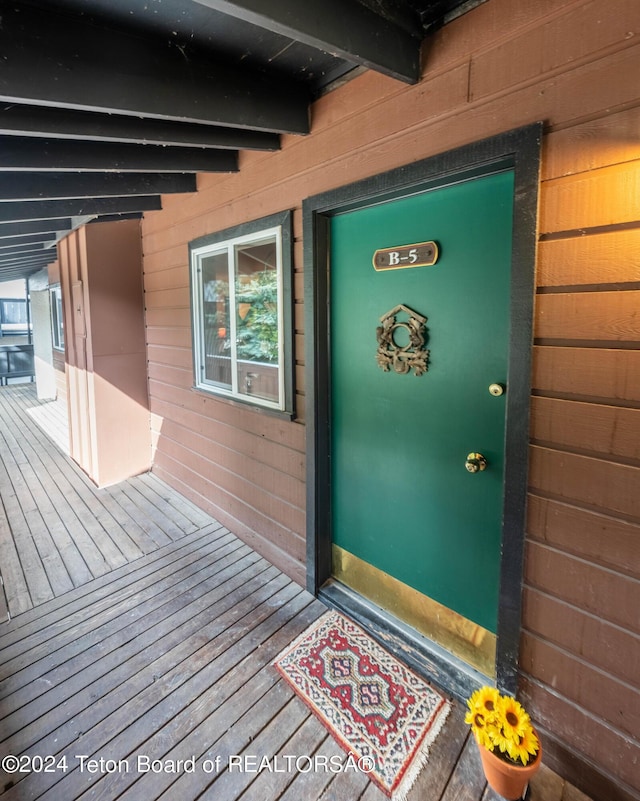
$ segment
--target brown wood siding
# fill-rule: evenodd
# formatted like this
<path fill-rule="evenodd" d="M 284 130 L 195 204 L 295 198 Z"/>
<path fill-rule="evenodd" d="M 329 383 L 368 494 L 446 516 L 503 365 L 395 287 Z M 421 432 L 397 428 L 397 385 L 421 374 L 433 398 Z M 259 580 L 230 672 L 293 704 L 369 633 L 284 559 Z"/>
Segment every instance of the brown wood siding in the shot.
<path fill-rule="evenodd" d="M 423 81 L 413 88 L 369 72 L 318 100 L 312 108 L 312 135 L 283 138 L 281 152 L 242 154 L 239 175 L 199 175 L 197 195 L 164 198 L 164 211 L 146 214 L 143 226 L 149 375 L 158 474 L 182 489 L 297 580 L 304 576 L 304 351 L 301 201 L 306 197 L 540 119 L 545 121 L 532 392 L 531 459 L 522 649 L 522 694 L 545 737 L 547 762 L 596 798 L 640 799 L 639 649 L 640 623 L 640 455 L 639 450 L 640 340 L 640 5 L 634 0 L 543 0 L 490 0 L 428 38 Z M 190 239 L 287 208 L 294 209 L 295 257 L 295 338 L 297 419 L 289 423 L 192 390 L 188 247 Z"/>

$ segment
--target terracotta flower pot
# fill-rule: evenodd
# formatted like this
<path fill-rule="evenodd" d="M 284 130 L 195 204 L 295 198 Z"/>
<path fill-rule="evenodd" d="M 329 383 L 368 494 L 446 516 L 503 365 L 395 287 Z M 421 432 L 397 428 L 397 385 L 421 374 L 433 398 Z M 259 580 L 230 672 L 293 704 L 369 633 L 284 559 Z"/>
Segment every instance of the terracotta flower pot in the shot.
<path fill-rule="evenodd" d="M 541 763 L 542 747 L 540 746 L 536 757 L 525 766 L 520 766 L 509 763 L 485 748 L 478 746 L 488 784 L 500 795 L 509 801 L 515 801 L 522 798 L 527 785 L 531 778 L 537 771 Z"/>

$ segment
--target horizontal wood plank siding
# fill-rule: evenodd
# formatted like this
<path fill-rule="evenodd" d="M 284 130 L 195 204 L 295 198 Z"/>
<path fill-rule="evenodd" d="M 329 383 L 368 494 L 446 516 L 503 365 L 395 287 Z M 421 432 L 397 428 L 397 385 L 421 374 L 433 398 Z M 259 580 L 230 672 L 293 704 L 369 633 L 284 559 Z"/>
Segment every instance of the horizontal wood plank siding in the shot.
<path fill-rule="evenodd" d="M 640 733 L 638 723 L 640 540 L 640 158 L 640 6 L 636 0 L 546 0 L 489 0 L 430 36 L 424 48 L 424 78 L 413 87 L 367 72 L 316 101 L 312 108 L 312 133 L 307 137 L 284 136 L 279 153 L 242 153 L 238 175 L 199 175 L 197 194 L 163 198 L 164 211 L 147 213 L 143 221 L 149 381 L 156 449 L 155 469 L 292 576 L 304 580 L 304 410 L 304 327 L 301 205 L 304 198 L 537 120 L 545 121 L 543 153 L 532 382 L 531 456 L 521 663 L 522 694 L 544 736 L 548 763 L 598 799 L 640 799 Z M 188 261 L 188 244 L 191 239 L 285 209 L 294 211 L 296 420 L 289 422 L 193 391 Z"/>
<path fill-rule="evenodd" d="M 539 250 L 538 273 L 540 285 L 545 287 L 550 291 L 565 287 L 572 287 L 576 289 L 582 286 L 586 288 L 625 283 L 640 284 L 640 229 L 616 230 L 579 238 L 548 240 L 541 242 Z M 640 119 L 637 128 L 640 130 Z"/>
<path fill-rule="evenodd" d="M 585 174 L 571 175 L 549 180 L 545 187 L 540 219 L 540 230 L 542 234 L 560 231 L 572 231 L 637 222 L 637 206 L 635 202 L 640 188 L 640 162 L 634 161 L 590 171 Z"/>
<path fill-rule="evenodd" d="M 531 539 L 633 577 L 637 575 L 637 566 L 640 561 L 640 528 L 637 524 L 589 509 L 582 509 L 574 505 L 532 494 L 529 499 L 528 516 L 528 533 Z"/>
<path fill-rule="evenodd" d="M 621 798 L 637 797 L 640 785 L 639 748 L 640 602 L 640 450 L 638 293 L 640 274 L 640 208 L 637 203 L 640 157 L 637 135 L 631 135 L 639 116 L 637 92 L 631 108 L 552 128 L 546 139 L 539 226 L 541 237 L 538 262 L 531 434 L 530 490 L 522 646 L 523 694 L 558 748 L 557 757 L 571 776 L 583 771 L 566 755 L 576 748 L 610 777 Z M 567 15 L 577 24 L 563 34 L 564 51 L 584 60 L 587 44 L 602 55 L 601 62 L 632 56 L 632 49 L 612 54 L 617 23 L 630 31 L 640 23 L 639 10 L 621 2 L 624 20 L 603 17 L 598 36 L 609 30 L 609 43 L 598 49 L 593 41 L 595 26 L 585 28 L 584 20 L 597 4 L 586 3 Z M 593 74 L 594 60 L 577 69 L 593 75 L 596 88 L 604 76 Z M 582 788 L 595 785 L 592 776 Z"/>
<path fill-rule="evenodd" d="M 539 341 L 550 340 L 563 340 L 582 341 L 583 345 L 589 342 L 632 343 L 639 341 L 640 333 L 640 321 L 637 314 L 640 301 L 640 291 L 630 291 L 622 292 L 616 290 L 605 292 L 587 292 L 552 294 L 541 294 L 538 299 L 537 332 Z"/>
<path fill-rule="evenodd" d="M 533 352 L 533 369 L 532 384 L 535 392 L 551 395 L 558 394 L 564 397 L 579 397 L 584 400 L 613 402 L 617 405 L 637 404 L 640 400 L 640 350 L 613 350 L 606 348 L 587 348 L 563 346 L 553 347 L 536 346 Z"/>
<path fill-rule="evenodd" d="M 577 451 L 586 449 L 604 458 L 609 457 L 636 460 L 640 459 L 640 441 L 635 437 L 640 425 L 640 410 L 614 406 L 551 398 L 535 397 L 532 404 L 532 436 L 534 440 L 562 444 Z"/>
<path fill-rule="evenodd" d="M 524 604 L 528 633 L 537 635 L 546 642 L 554 645 L 559 649 L 573 654 L 590 665 L 635 687 L 640 666 L 640 658 L 637 647 L 637 637 L 627 630 L 611 624 L 599 617 L 535 588 L 527 586 L 524 593 Z M 632 655 L 629 660 L 620 660 L 620 653 L 628 653 Z M 536 669 L 530 662 L 528 670 L 531 675 L 535 675 Z M 547 670 L 545 665 L 540 664 L 539 671 Z M 553 681 L 547 684 L 553 688 Z"/>
<path fill-rule="evenodd" d="M 576 703 L 585 708 L 590 708 L 604 720 L 632 738 L 640 723 L 640 707 L 637 703 L 637 692 L 633 686 L 612 677 L 606 673 L 588 664 L 578 656 L 571 654 L 545 641 L 527 633 L 523 639 L 521 654 L 522 668 L 530 672 L 538 671 L 540 680 L 554 687 L 555 691 L 565 696 L 573 697 Z M 577 688 L 572 686 L 576 673 L 582 678 Z"/>

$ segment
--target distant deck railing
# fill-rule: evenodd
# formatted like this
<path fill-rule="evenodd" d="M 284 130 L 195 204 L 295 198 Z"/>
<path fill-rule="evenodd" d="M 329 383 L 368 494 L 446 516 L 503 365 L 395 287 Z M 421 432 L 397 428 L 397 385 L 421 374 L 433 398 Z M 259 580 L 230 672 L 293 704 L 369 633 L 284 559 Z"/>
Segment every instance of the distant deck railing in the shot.
<path fill-rule="evenodd" d="M 32 379 L 35 377 L 34 360 L 34 351 L 33 344 L 21 344 L 17 345 L 0 345 L 0 385 L 7 385 L 10 378 L 22 378 L 27 377 Z"/>

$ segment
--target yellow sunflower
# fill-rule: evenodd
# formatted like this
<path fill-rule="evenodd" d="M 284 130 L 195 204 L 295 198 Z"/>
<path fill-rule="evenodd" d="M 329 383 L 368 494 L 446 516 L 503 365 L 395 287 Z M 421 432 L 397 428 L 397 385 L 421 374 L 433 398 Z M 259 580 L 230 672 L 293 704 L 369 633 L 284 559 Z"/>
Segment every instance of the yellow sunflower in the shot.
<path fill-rule="evenodd" d="M 479 745 L 488 749 L 492 750 L 494 744 L 487 724 L 487 720 L 480 709 L 470 709 L 465 716 L 465 722 L 470 725 L 473 733 Z"/>
<path fill-rule="evenodd" d="M 495 749 L 499 749 L 503 753 L 509 753 L 509 750 L 513 743 L 513 739 L 505 733 L 500 721 L 494 728 L 491 733 L 492 743 Z"/>
<path fill-rule="evenodd" d="M 539 749 L 539 741 L 530 724 L 519 739 L 519 743 L 512 742 L 508 750 L 508 754 L 514 761 L 518 761 L 525 765 L 529 762 L 530 758 L 536 755 Z"/>
<path fill-rule="evenodd" d="M 525 732 L 530 726 L 530 718 L 519 702 L 515 699 L 509 696 L 503 696 L 500 700 L 500 715 L 502 719 L 502 730 L 506 739 L 516 742 Z"/>
<path fill-rule="evenodd" d="M 506 760 L 526 765 L 539 749 L 539 742 L 528 715 L 518 701 L 511 697 L 501 695 L 495 688 L 486 686 L 473 693 L 467 702 L 468 710 L 464 720 L 470 726 L 479 745 L 493 752 L 503 755 Z"/>
<path fill-rule="evenodd" d="M 476 706 L 481 708 L 486 716 L 488 715 L 496 713 L 498 709 L 500 701 L 500 694 L 496 688 L 485 686 L 475 692 L 473 697 L 476 696 L 474 702 Z"/>
<path fill-rule="evenodd" d="M 478 743 L 491 751 L 495 744 L 494 738 L 499 722 L 497 715 L 500 696 L 496 688 L 484 687 L 474 692 L 467 702 L 468 710 L 464 721 L 470 725 Z"/>

